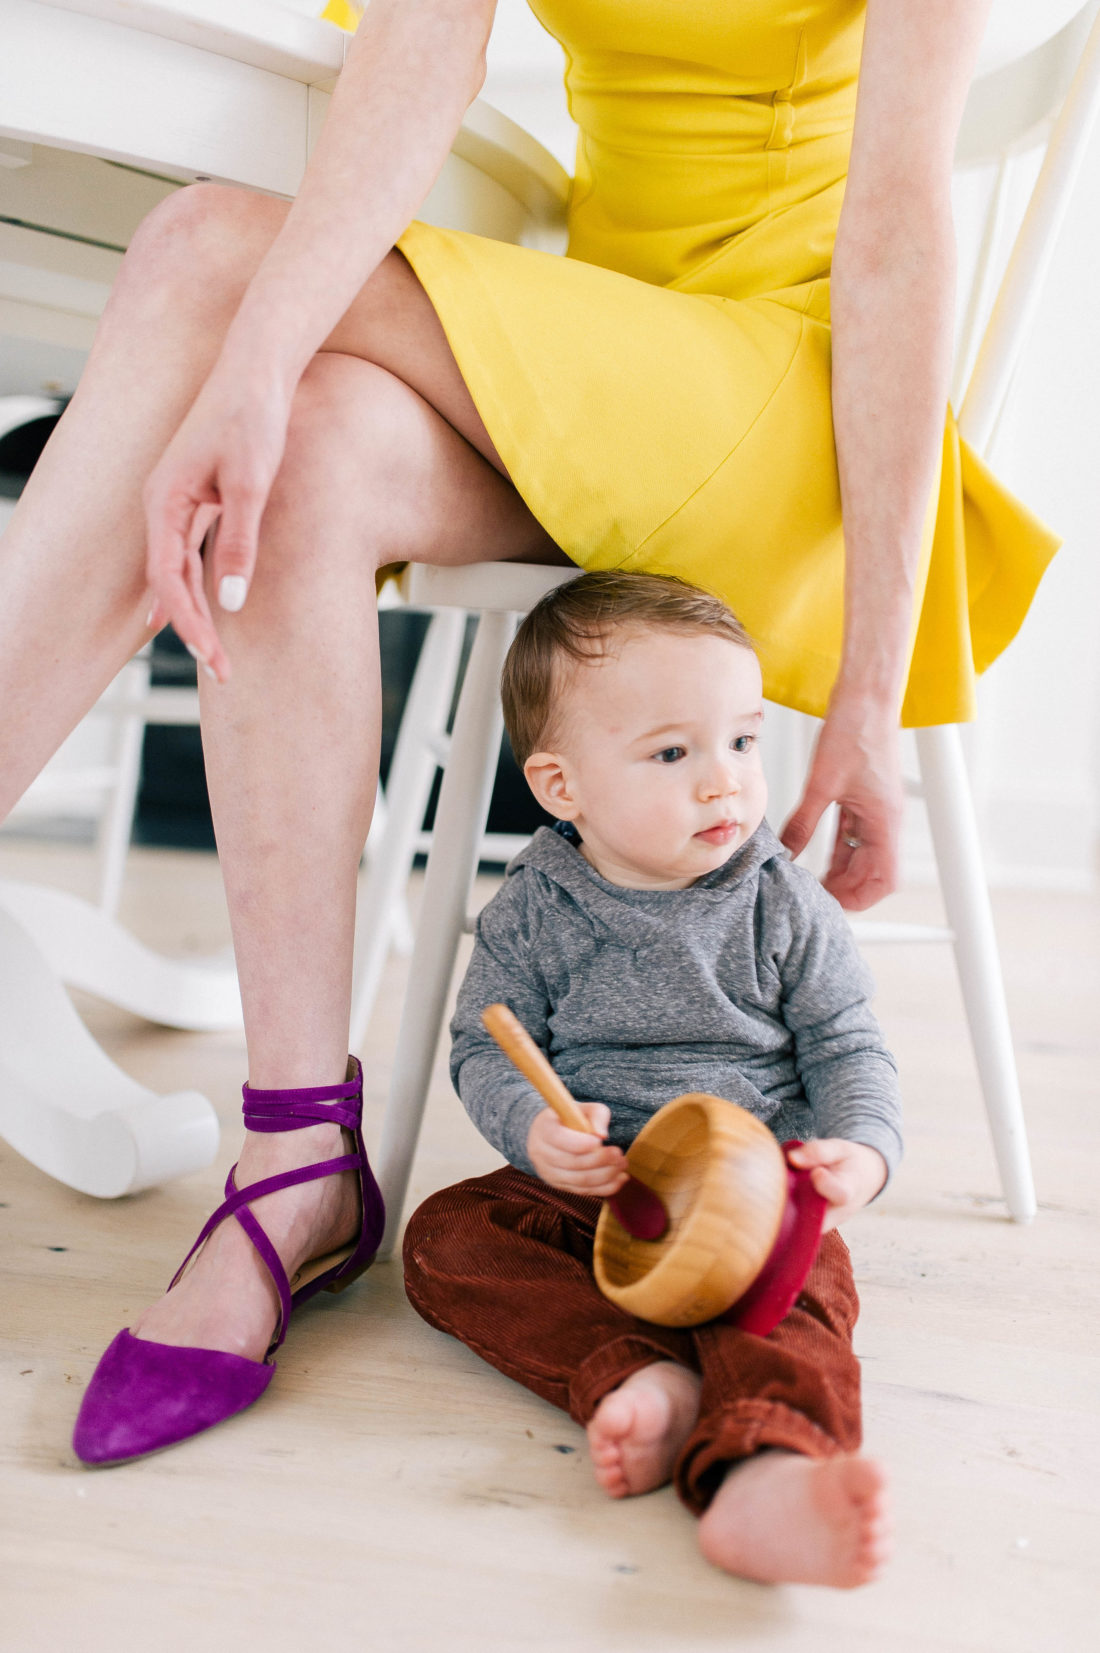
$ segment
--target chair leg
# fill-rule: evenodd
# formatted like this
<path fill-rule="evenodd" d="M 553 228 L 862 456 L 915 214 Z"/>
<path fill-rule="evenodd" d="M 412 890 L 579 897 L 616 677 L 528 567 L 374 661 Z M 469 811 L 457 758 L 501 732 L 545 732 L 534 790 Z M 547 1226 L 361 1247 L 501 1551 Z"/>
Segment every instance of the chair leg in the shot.
<path fill-rule="evenodd" d="M 115 917 L 118 909 L 129 851 L 141 771 L 142 747 L 146 721 L 142 710 L 134 710 L 120 719 L 120 726 L 114 733 L 116 779 L 101 818 L 97 841 L 99 864 L 99 908 L 109 917 Z M 144 650 L 124 667 L 107 694 L 138 703 L 148 695 L 151 671 L 149 651 Z"/>
<path fill-rule="evenodd" d="M 384 841 L 388 818 L 387 796 L 380 778 L 376 785 L 374 805 L 362 860 L 368 870 L 375 862 Z M 389 945 L 404 956 L 411 953 L 414 937 L 404 893 L 394 898 L 390 921 Z M 363 903 L 357 901 L 357 912 L 361 912 Z M 354 1046 L 357 1042 L 353 1037 L 349 1044 Z"/>
<path fill-rule="evenodd" d="M 387 957 L 416 849 L 416 844 L 438 762 L 433 740 L 445 727 L 452 701 L 466 625 L 466 612 L 457 610 L 434 614 L 423 644 L 398 735 L 385 801 L 386 821 L 376 848 L 368 859 L 368 878 L 359 904 L 350 1048 L 357 1049 L 365 1037 L 381 973 Z"/>
<path fill-rule="evenodd" d="M 396 1239 L 446 1005 L 497 765 L 502 725 L 499 697 L 500 671 L 516 625 L 514 615 L 488 612 L 481 615 L 459 702 L 435 820 L 415 944 L 380 1147 L 378 1173 L 388 1218 L 379 1256 L 388 1257 Z"/>
<path fill-rule="evenodd" d="M 960 983 L 997 1160 L 1009 1212 L 1015 1221 L 1025 1223 L 1035 1217 L 1037 1206 L 1002 974 L 978 833 L 958 728 L 950 725 L 917 730 L 919 762 L 940 882 L 952 931 Z"/>

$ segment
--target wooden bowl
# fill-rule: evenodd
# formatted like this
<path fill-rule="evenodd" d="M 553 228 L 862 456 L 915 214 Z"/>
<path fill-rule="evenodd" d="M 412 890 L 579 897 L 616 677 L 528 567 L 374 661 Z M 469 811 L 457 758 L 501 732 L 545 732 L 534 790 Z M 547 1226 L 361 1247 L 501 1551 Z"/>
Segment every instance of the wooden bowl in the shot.
<path fill-rule="evenodd" d="M 626 1155 L 630 1173 L 658 1193 L 669 1214 L 669 1228 L 658 1241 L 633 1239 L 604 1205 L 595 1235 L 594 1267 L 598 1288 L 616 1305 L 645 1320 L 668 1326 L 694 1326 L 726 1313 L 757 1279 L 773 1252 L 787 1208 L 788 1173 L 783 1151 L 770 1129 L 740 1106 L 715 1096 L 691 1092 L 668 1102 L 641 1130 Z"/>

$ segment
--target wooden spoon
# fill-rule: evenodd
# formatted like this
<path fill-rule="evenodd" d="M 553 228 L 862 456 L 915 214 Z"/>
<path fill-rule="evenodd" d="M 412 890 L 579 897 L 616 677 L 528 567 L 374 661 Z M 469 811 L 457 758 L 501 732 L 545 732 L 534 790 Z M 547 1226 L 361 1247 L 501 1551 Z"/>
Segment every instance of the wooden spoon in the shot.
<path fill-rule="evenodd" d="M 505 1054 L 534 1087 L 567 1128 L 596 1136 L 597 1132 L 524 1027 L 507 1005 L 498 1003 L 487 1007 L 482 1016 L 484 1025 Z M 668 1216 L 662 1200 L 648 1186 L 629 1175 L 625 1184 L 607 1202 L 622 1227 L 635 1239 L 656 1240 L 668 1229 Z"/>

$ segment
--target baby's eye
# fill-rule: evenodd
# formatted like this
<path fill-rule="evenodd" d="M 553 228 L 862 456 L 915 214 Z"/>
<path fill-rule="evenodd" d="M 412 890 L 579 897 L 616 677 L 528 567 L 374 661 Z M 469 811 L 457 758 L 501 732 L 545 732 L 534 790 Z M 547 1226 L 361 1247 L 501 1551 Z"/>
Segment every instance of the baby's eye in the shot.
<path fill-rule="evenodd" d="M 655 759 L 658 763 L 671 764 L 678 762 L 685 756 L 685 749 L 680 746 L 670 746 L 655 754 Z"/>
<path fill-rule="evenodd" d="M 756 737 L 751 734 L 745 734 L 735 739 L 731 744 L 734 751 L 740 753 L 745 753 L 751 750 L 755 742 Z"/>

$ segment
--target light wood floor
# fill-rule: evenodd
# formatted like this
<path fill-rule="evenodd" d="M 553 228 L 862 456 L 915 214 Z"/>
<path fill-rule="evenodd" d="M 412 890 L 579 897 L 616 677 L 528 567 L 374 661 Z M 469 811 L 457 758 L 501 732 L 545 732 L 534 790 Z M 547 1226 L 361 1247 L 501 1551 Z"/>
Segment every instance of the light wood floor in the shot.
<path fill-rule="evenodd" d="M 909 1155 L 888 1198 L 849 1227 L 865 1307 L 857 1340 L 865 1365 L 867 1446 L 887 1462 L 897 1491 L 898 1557 L 882 1582 L 855 1595 L 744 1584 L 713 1571 L 696 1555 L 692 1523 L 669 1491 L 613 1505 L 593 1485 L 577 1427 L 420 1322 L 404 1300 L 398 1265 L 379 1266 L 353 1291 L 302 1312 L 280 1357 L 277 1381 L 253 1411 L 172 1452 L 108 1472 L 81 1471 L 68 1445 L 79 1396 L 104 1345 L 167 1280 L 216 1198 L 237 1142 L 242 1040 L 165 1032 L 85 1000 L 92 1026 L 122 1066 L 158 1088 L 199 1087 L 216 1103 L 224 1123 L 223 1153 L 211 1171 L 127 1200 L 102 1204 L 53 1184 L 0 1145 L 4 1297 L 0 1345 L 0 1648 L 5 1653 L 323 1648 L 384 1653 L 541 1649 L 562 1653 L 706 1653 L 718 1649 L 851 1653 L 1074 1653 L 1097 1646 L 1100 1462 L 1097 1260 L 1100 1146 L 1100 903 L 1094 898 L 1016 894 L 997 901 L 1041 1203 L 1038 1222 L 1020 1229 L 1004 1218 L 949 956 L 943 949 L 877 950 L 880 1013 L 901 1064 L 908 1106 Z M 208 857 L 139 852 L 133 858 L 126 916 L 145 938 L 178 950 L 216 948 L 227 936 L 214 865 Z M 412 1198 L 493 1163 L 438 1071 Z M 395 964 L 365 1057 L 373 1080 L 369 1133 L 376 1139 L 403 975 Z M 80 887 L 81 855 L 0 845 L 0 875 L 34 873 Z M 892 903 L 903 916 L 924 914 L 933 898 L 913 891 Z"/>

